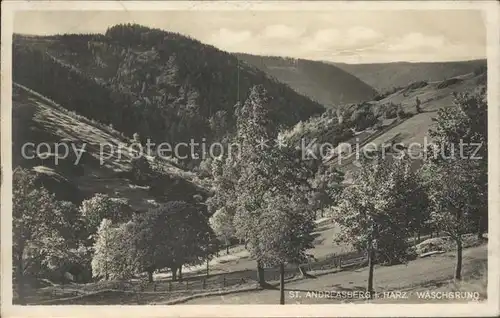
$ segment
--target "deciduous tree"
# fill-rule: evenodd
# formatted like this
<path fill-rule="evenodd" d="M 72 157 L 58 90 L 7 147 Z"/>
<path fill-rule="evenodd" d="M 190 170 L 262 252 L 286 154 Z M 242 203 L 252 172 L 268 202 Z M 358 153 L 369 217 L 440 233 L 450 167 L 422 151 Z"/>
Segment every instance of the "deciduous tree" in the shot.
<path fill-rule="evenodd" d="M 226 252 L 229 253 L 229 248 L 231 239 L 235 237 L 235 231 L 233 221 L 234 214 L 230 214 L 226 208 L 221 208 L 214 213 L 211 217 L 209 221 L 210 225 L 214 232 L 221 241 L 225 244 L 226 248 Z"/>
<path fill-rule="evenodd" d="M 129 219 L 131 215 L 130 210 L 127 208 L 125 203 L 114 199 L 105 194 L 99 193 L 91 198 L 83 201 L 80 210 L 82 216 L 87 226 L 88 232 L 91 234 L 95 233 L 100 225 L 103 219 L 107 219 L 113 222 L 123 222 Z"/>
<path fill-rule="evenodd" d="M 26 274 L 32 264 L 46 264 L 47 260 L 56 256 L 64 258 L 64 254 L 67 249 L 65 240 L 62 238 L 61 233 L 65 229 L 61 210 L 57 208 L 54 195 L 50 194 L 46 189 L 35 185 L 35 177 L 27 170 L 20 168 L 16 168 L 13 173 L 13 247 L 12 251 L 14 272 L 14 282 L 18 296 L 18 302 L 24 303 L 25 288 L 26 280 Z"/>
<path fill-rule="evenodd" d="M 488 217 L 487 200 L 488 176 L 488 141 L 487 137 L 488 125 L 486 88 L 482 87 L 473 92 L 454 94 L 454 106 L 440 109 L 437 116 L 434 120 L 436 125 L 428 132 L 433 139 L 433 148 L 428 150 L 433 154 L 427 158 L 437 164 L 443 164 L 446 168 L 451 162 L 465 160 L 474 161 L 467 166 L 476 170 L 475 176 L 476 188 L 470 189 L 469 197 L 475 200 L 471 203 L 475 210 L 470 215 L 476 224 L 476 229 L 479 239 L 487 226 Z M 464 166 L 462 162 L 457 166 Z"/>
<path fill-rule="evenodd" d="M 374 290 L 373 285 L 373 276 L 374 266 L 377 261 L 382 261 L 387 263 L 402 262 L 406 261 L 409 257 L 407 240 L 409 233 L 408 215 L 407 208 L 415 203 L 408 200 L 408 195 L 412 190 L 410 184 L 406 185 L 403 177 L 406 172 L 399 163 L 391 163 L 378 156 L 371 160 L 365 158 L 359 170 L 355 173 L 354 184 L 343 190 L 340 202 L 334 213 L 333 220 L 339 225 L 340 230 L 336 240 L 353 246 L 357 250 L 366 251 L 368 257 L 369 273 L 367 289 L 371 296 Z M 401 187 L 408 187 L 402 191 Z"/>
<path fill-rule="evenodd" d="M 433 177 L 429 179 L 428 189 L 432 205 L 430 217 L 432 223 L 456 242 L 456 265 L 454 277 L 459 281 L 462 277 L 462 257 L 463 235 L 467 233 L 473 229 L 474 214 L 477 212 L 476 197 L 481 177 L 478 171 L 478 162 L 467 159 L 464 159 L 451 162 L 430 163 L 426 165 L 427 172 Z"/>

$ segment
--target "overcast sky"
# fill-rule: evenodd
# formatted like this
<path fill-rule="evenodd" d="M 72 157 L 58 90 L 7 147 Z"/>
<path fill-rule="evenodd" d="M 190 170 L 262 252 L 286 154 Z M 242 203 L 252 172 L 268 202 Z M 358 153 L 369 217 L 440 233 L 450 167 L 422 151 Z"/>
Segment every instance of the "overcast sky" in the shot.
<path fill-rule="evenodd" d="M 364 63 L 402 61 L 440 61 L 463 60 L 482 58 L 486 57 L 486 29 L 480 11 L 462 10 L 356 11 L 317 12 L 281 11 L 132 11 L 111 12 L 107 11 L 28 11 L 15 13 L 14 32 L 28 34 L 87 33 L 104 32 L 110 26 L 120 23 L 136 23 L 188 35 L 203 42 L 231 52 L 285 56 L 309 59 L 351 63 Z"/>

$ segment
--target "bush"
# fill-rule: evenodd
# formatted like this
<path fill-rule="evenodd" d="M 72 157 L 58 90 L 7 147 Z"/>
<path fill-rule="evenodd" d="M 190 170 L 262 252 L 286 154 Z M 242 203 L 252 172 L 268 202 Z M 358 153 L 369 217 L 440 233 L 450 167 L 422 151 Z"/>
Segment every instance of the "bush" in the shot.
<path fill-rule="evenodd" d="M 414 247 L 416 254 L 421 255 L 429 252 L 438 251 L 454 251 L 456 248 L 456 243 L 451 237 L 447 236 L 442 236 L 444 237 L 439 237 L 428 239 L 418 244 Z M 462 247 L 465 248 L 477 246 L 483 244 L 484 242 L 478 239 L 476 234 L 463 234 L 462 237 Z"/>
<path fill-rule="evenodd" d="M 386 119 L 390 119 L 395 118 L 397 117 L 397 113 L 400 106 L 397 105 L 391 102 L 392 103 L 384 104 L 379 106 L 376 113 L 377 117 L 383 117 Z"/>
<path fill-rule="evenodd" d="M 462 79 L 458 78 L 452 78 L 445 80 L 439 83 L 437 86 L 438 89 L 442 89 L 459 83 L 463 81 Z"/>
<path fill-rule="evenodd" d="M 417 81 L 412 83 L 407 86 L 407 90 L 411 90 L 420 88 L 424 87 L 428 85 L 428 82 L 424 81 Z"/>
<path fill-rule="evenodd" d="M 396 92 L 402 89 L 403 87 L 396 86 L 398 87 L 394 87 L 382 93 L 377 94 L 374 98 L 375 101 L 379 101 Z"/>
<path fill-rule="evenodd" d="M 206 178 L 211 176 L 212 158 L 208 158 L 206 159 L 201 161 L 198 167 L 197 171 L 198 177 L 202 178 Z"/>
<path fill-rule="evenodd" d="M 357 131 L 364 130 L 374 125 L 379 121 L 371 110 L 368 105 L 361 105 L 361 107 L 360 107 L 352 113 L 350 120 L 353 125 Z"/>
<path fill-rule="evenodd" d="M 400 106 L 397 112 L 397 117 L 400 119 L 405 119 L 413 116 L 413 113 L 407 112 L 405 112 Z"/>
<path fill-rule="evenodd" d="M 131 174 L 131 179 L 139 185 L 146 185 L 150 182 L 153 175 L 153 171 L 148 160 L 144 157 L 140 156 L 142 157 L 132 159 L 131 163 L 132 167 Z"/>
<path fill-rule="evenodd" d="M 101 223 L 103 219 L 108 219 L 114 222 L 122 222 L 127 220 L 132 216 L 132 211 L 125 201 L 124 202 L 111 198 L 105 194 L 98 193 L 93 197 L 87 200 L 83 201 L 80 208 L 81 214 L 87 226 L 88 231 L 92 234 L 96 232 L 97 228 Z"/>

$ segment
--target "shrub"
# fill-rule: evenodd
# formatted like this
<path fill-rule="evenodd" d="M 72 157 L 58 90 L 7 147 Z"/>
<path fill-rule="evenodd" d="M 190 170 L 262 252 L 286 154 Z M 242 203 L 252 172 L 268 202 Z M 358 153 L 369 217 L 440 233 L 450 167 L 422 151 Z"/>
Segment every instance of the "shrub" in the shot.
<path fill-rule="evenodd" d="M 458 78 L 452 78 L 445 80 L 439 83 L 437 86 L 438 89 L 442 89 L 459 83 L 463 81 L 462 79 Z"/>
<path fill-rule="evenodd" d="M 204 178 L 209 177 L 211 176 L 212 158 L 208 158 L 206 159 L 201 161 L 198 168 L 198 175 L 200 178 Z"/>
<path fill-rule="evenodd" d="M 424 81 L 417 81 L 408 85 L 406 89 L 409 90 L 417 89 L 420 88 L 424 87 L 428 85 L 428 82 Z"/>
<path fill-rule="evenodd" d="M 122 222 L 130 218 L 132 213 L 130 207 L 124 202 L 111 198 L 105 194 L 98 193 L 93 197 L 82 202 L 80 209 L 81 214 L 87 226 L 88 231 L 92 234 L 96 232 L 97 228 L 101 223 L 103 219 L 108 219 L 114 222 Z"/>
<path fill-rule="evenodd" d="M 363 107 L 353 112 L 351 116 L 351 122 L 357 131 L 358 130 L 364 130 L 377 123 L 377 119 L 371 110 L 367 107 Z"/>
<path fill-rule="evenodd" d="M 400 106 L 395 104 L 391 102 L 391 103 L 380 105 L 377 110 L 376 115 L 378 117 L 383 117 L 387 119 L 389 119 L 396 118 L 398 109 Z"/>
<path fill-rule="evenodd" d="M 403 109 L 399 109 L 401 110 L 398 110 L 397 115 L 399 119 L 405 119 L 413 116 L 413 114 L 409 112 L 405 112 Z"/>
<path fill-rule="evenodd" d="M 379 101 L 396 92 L 402 89 L 403 87 L 396 86 L 398 87 L 394 87 L 382 93 L 377 94 L 374 98 L 375 101 Z"/>
<path fill-rule="evenodd" d="M 148 160 L 142 156 L 141 157 L 132 159 L 131 163 L 132 167 L 131 174 L 131 179 L 139 185 L 147 185 L 151 179 L 153 175 L 153 171 Z"/>

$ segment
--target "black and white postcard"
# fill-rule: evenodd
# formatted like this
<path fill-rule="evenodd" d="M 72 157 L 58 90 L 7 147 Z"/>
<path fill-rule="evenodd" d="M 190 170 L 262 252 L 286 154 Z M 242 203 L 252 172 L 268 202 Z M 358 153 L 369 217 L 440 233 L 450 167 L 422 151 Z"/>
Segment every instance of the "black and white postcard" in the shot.
<path fill-rule="evenodd" d="M 1 202 L 1 309 L 3 317 L 66 316 L 76 317 L 201 316 L 207 317 L 296 316 L 494 316 L 499 314 L 499 207 L 500 172 L 498 164 L 500 135 L 499 88 L 499 3 L 494 1 L 397 1 L 393 2 L 275 1 L 7 1 L 2 3 Z"/>

